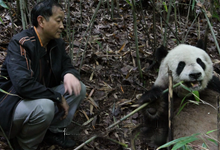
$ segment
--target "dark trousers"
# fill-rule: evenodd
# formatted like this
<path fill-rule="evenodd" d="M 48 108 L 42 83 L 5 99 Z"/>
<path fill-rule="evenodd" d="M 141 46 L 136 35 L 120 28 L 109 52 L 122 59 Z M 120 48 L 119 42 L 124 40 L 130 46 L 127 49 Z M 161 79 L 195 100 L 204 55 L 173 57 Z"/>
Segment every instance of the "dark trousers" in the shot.
<path fill-rule="evenodd" d="M 64 96 L 66 100 L 69 105 L 69 111 L 68 115 L 64 120 L 60 120 L 61 116 L 63 116 L 63 112 L 59 112 L 58 108 L 52 100 L 48 99 L 25 100 L 22 100 L 18 105 L 15 110 L 15 112 L 13 120 L 12 133 L 12 137 L 16 138 L 18 143 L 22 149 L 27 150 L 35 150 L 42 141 L 44 137 L 46 132 L 48 129 L 52 132 L 56 133 L 58 132 L 62 132 L 62 129 L 68 126 L 71 122 L 73 118 L 73 116 L 80 103 L 85 97 L 86 92 L 86 88 L 84 84 L 81 81 L 81 91 L 80 95 L 76 96 L 73 93 L 72 95 L 64 94 L 64 88 L 63 84 L 53 88 L 56 91 L 60 93 Z"/>

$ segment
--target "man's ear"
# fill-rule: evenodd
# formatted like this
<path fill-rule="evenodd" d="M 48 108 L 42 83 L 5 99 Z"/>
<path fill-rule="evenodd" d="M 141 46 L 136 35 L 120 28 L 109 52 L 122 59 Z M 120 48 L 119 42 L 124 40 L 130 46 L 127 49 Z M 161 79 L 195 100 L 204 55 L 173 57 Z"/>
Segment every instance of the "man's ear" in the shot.
<path fill-rule="evenodd" d="M 37 17 L 38 25 L 41 27 L 43 27 L 43 22 L 44 24 L 45 18 L 43 16 L 39 16 Z"/>

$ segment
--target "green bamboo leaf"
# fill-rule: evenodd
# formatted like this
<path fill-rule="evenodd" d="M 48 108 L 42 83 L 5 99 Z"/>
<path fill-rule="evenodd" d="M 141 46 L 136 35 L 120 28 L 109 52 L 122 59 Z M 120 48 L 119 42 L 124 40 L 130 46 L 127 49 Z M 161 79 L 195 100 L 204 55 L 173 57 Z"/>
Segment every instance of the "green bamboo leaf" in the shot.
<path fill-rule="evenodd" d="M 176 141 L 174 140 L 172 141 L 171 141 L 161 146 L 156 149 L 157 150 L 168 147 L 176 143 Z"/>
<path fill-rule="evenodd" d="M 187 145 L 183 146 L 187 149 L 184 150 L 193 150 L 193 149 L 190 145 Z"/>
<path fill-rule="evenodd" d="M 129 0 L 124 0 L 129 4 L 132 8 L 132 5 Z"/>
<path fill-rule="evenodd" d="M 98 41 L 97 40 L 95 41 L 99 46 L 101 50 L 102 48 L 102 44 Z"/>
<path fill-rule="evenodd" d="M 174 85 L 173 84 L 173 88 L 175 88 L 184 82 L 182 81 L 179 82 Z M 163 91 L 163 94 L 169 91 L 169 89 L 167 89 Z"/>
<path fill-rule="evenodd" d="M 209 138 L 207 139 L 212 142 L 216 145 L 218 145 L 218 142 L 216 140 Z"/>
<path fill-rule="evenodd" d="M 194 141 L 198 140 L 198 138 L 194 136 L 192 136 L 186 139 L 181 141 L 173 146 L 172 150 L 177 150 L 177 149 L 182 147 L 188 143 L 190 143 Z"/>
<path fill-rule="evenodd" d="M 204 143 L 203 142 L 202 147 L 207 148 L 208 148 L 206 144 Z"/>
<path fill-rule="evenodd" d="M 4 7 L 4 8 L 8 9 L 8 6 L 2 1 L 4 0 L 0 0 L 0 6 Z"/>
<path fill-rule="evenodd" d="M 164 7 L 166 12 L 168 12 L 168 10 L 166 2 L 163 2 Z"/>
<path fill-rule="evenodd" d="M 190 100 L 188 101 L 194 104 L 199 105 L 199 102 L 198 101 Z"/>
<path fill-rule="evenodd" d="M 178 115 L 182 110 L 188 102 L 187 102 L 183 104 L 179 110 L 177 114 Z"/>
<path fill-rule="evenodd" d="M 12 94 L 7 92 L 2 89 L 0 89 L 0 92 L 13 96 L 17 96 L 20 97 L 16 94 Z"/>
<path fill-rule="evenodd" d="M 192 5 L 192 10 L 193 10 L 195 6 L 195 2 L 197 1 L 193 0 Z"/>
<path fill-rule="evenodd" d="M 4 26 L 4 23 L 1 17 L 0 16 L 0 21 Z"/>
<path fill-rule="evenodd" d="M 8 78 L 4 76 L 0 75 L 0 77 L 2 77 L 6 79 L 7 81 L 8 79 Z M 1 21 L 1 17 L 0 19 Z"/>
<path fill-rule="evenodd" d="M 191 93 L 188 93 L 182 100 L 180 105 L 182 105 L 185 99 L 189 96 L 190 96 Z"/>
<path fill-rule="evenodd" d="M 194 134 L 190 136 L 182 137 L 169 142 L 157 148 L 157 150 L 161 149 L 162 148 L 168 147 L 177 143 L 185 141 L 189 139 L 193 139 L 193 137 L 195 137 L 201 133 L 197 133 L 195 134 Z"/>
<path fill-rule="evenodd" d="M 185 145 L 180 149 L 183 150 L 193 150 L 193 148 L 189 145 Z"/>
<path fill-rule="evenodd" d="M 182 84 L 179 85 L 188 91 L 191 92 L 191 89 L 190 89 L 184 85 Z"/>
<path fill-rule="evenodd" d="M 199 96 L 199 92 L 197 91 L 192 91 L 193 94 L 196 101 L 200 101 Z"/>
<path fill-rule="evenodd" d="M 209 131 L 205 134 L 209 134 L 213 132 L 217 131 L 217 129 Z"/>
<path fill-rule="evenodd" d="M 219 22 L 220 20 L 220 19 L 217 12 L 215 10 L 212 15 L 212 17 L 218 19 Z"/>
<path fill-rule="evenodd" d="M 182 150 L 188 150 L 187 147 L 187 145 L 184 145 L 182 148 Z"/>

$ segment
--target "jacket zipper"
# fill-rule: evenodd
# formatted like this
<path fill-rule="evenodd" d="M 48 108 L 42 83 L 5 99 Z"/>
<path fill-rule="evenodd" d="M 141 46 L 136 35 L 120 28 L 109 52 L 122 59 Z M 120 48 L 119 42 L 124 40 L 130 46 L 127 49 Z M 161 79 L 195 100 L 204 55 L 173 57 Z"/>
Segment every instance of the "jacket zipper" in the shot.
<path fill-rule="evenodd" d="M 56 81 L 57 81 L 56 76 L 54 74 L 52 67 L 52 62 L 51 55 L 51 51 L 57 46 L 55 46 L 51 48 L 49 52 L 50 65 L 52 73 L 54 76 Z"/>

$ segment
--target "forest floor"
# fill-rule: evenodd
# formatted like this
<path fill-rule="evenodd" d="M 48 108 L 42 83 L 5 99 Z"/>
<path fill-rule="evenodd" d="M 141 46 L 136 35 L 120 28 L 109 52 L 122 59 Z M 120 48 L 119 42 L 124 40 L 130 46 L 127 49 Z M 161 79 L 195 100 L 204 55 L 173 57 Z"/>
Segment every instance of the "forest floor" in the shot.
<path fill-rule="evenodd" d="M 78 69 L 80 68 L 81 79 L 87 88 L 87 94 L 85 99 L 74 116 L 73 121 L 67 131 L 77 143 L 76 147 L 95 135 L 98 137 L 80 149 L 89 150 L 129 150 L 133 139 L 132 132 L 142 121 L 142 114 L 138 112 L 125 119 L 113 127 L 109 128 L 110 125 L 119 120 L 140 106 L 136 103 L 138 99 L 144 91 L 152 86 L 157 76 L 158 65 L 155 65 L 149 69 L 148 68 L 154 61 L 153 53 L 155 49 L 161 46 L 163 42 L 163 36 L 166 24 L 159 18 L 163 17 L 166 19 L 165 15 L 160 16 L 156 11 L 156 29 L 154 35 L 153 26 L 153 9 L 147 1 L 143 5 L 143 12 L 138 5 L 137 23 L 138 43 L 140 58 L 141 69 L 143 74 L 143 80 L 140 78 L 135 45 L 133 23 L 133 17 L 130 5 L 124 1 L 120 1 L 118 7 L 114 8 L 113 18 L 111 15 L 111 9 L 109 13 L 106 1 L 100 6 L 90 34 L 85 32 L 98 4 L 99 0 L 84 0 L 82 3 L 82 18 L 80 18 L 80 0 L 70 1 L 70 10 L 71 22 L 70 27 L 63 32 L 63 37 L 66 42 L 67 52 L 69 52 L 71 45 L 67 37 L 68 33 L 74 30 L 73 49 L 73 64 Z M 200 15 L 193 25 L 193 20 L 197 14 L 191 12 L 191 17 L 187 20 L 187 9 L 184 7 L 179 7 L 180 12 L 177 23 L 177 33 L 176 37 L 168 28 L 167 41 L 167 48 L 171 49 L 179 44 L 177 38 L 187 44 L 196 45 L 197 40 L 204 37 L 207 26 L 207 22 L 201 10 L 196 6 L 194 10 Z M 21 31 L 22 27 L 20 17 L 13 16 L 15 26 L 15 30 L 12 29 L 10 18 L 9 11 L 0 7 L 1 18 L 4 24 L 0 23 L 0 63 L 2 64 L 7 53 L 7 46 L 13 34 Z M 218 71 L 219 59 L 219 54 L 212 35 L 209 31 L 207 43 L 207 52 L 215 63 L 215 67 Z M 212 23 L 215 35 L 220 44 L 220 24 L 217 19 L 213 19 Z M 43 141 L 39 148 L 41 150 L 52 150 L 63 149 L 56 145 L 48 145 Z M 5 139 L 1 136 L 0 141 L 0 150 L 5 150 L 10 149 Z M 136 150 L 142 150 L 146 149 L 146 145 L 136 139 Z M 173 11 L 168 26 L 175 32 L 174 14 Z M 9 2 L 11 7 L 16 11 L 16 6 L 15 2 Z M 29 1 L 30 9 L 36 1 Z M 162 6 L 157 5 L 157 9 L 162 9 Z M 128 147 L 122 147 L 123 143 Z M 65 7 L 66 3 L 62 3 Z M 88 44 L 85 43 L 88 39 Z"/>

